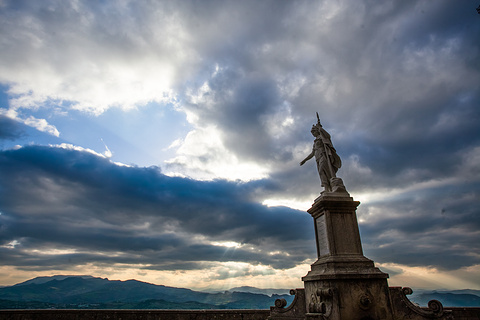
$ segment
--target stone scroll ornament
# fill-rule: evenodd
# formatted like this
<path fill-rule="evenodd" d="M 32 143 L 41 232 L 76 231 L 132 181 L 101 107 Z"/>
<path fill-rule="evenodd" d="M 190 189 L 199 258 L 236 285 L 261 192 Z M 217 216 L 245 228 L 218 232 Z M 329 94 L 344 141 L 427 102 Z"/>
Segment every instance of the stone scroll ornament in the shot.
<path fill-rule="evenodd" d="M 317 117 L 317 123 L 312 126 L 311 132 L 315 139 L 313 145 L 312 151 L 305 159 L 300 162 L 301 166 L 307 161 L 315 157 L 318 172 L 320 176 L 321 184 L 324 189 L 322 193 L 347 193 L 344 185 L 342 179 L 337 177 L 336 173 L 342 164 L 340 157 L 337 155 L 336 150 L 333 146 L 330 135 L 321 125 L 319 116 L 317 111 L 316 115 Z"/>

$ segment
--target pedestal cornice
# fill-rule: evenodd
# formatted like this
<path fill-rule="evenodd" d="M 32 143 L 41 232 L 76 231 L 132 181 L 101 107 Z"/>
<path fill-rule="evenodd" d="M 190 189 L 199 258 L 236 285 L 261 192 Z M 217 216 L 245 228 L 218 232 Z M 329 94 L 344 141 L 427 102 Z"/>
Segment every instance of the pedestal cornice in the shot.
<path fill-rule="evenodd" d="M 353 198 L 346 194 L 343 196 L 338 196 L 323 195 L 317 198 L 310 209 L 306 210 L 315 218 L 323 212 L 327 210 L 333 213 L 343 213 L 354 212 L 360 203 L 359 201 L 354 201 Z"/>

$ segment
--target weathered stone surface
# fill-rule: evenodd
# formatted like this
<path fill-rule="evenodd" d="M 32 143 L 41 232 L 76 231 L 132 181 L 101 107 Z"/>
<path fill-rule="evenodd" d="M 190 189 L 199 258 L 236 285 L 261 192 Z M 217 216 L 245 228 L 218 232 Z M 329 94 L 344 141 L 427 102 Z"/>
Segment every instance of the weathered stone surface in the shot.
<path fill-rule="evenodd" d="M 211 320 L 216 319 L 221 320 L 232 319 L 257 320 L 278 319 L 285 320 L 314 319 L 332 319 L 332 317 L 307 314 L 301 304 L 295 303 L 294 299 L 295 309 L 291 306 L 284 308 L 291 312 L 277 313 L 267 310 L 0 310 L 0 320 L 35 320 L 39 319 L 66 320 L 97 320 L 101 319 L 124 320 L 131 320 L 135 319 L 148 320 Z M 448 314 L 454 320 L 480 320 L 480 308 L 447 308 L 444 308 L 444 314 Z M 401 307 L 395 307 L 397 313 L 393 320 L 414 319 L 443 319 L 433 316 L 420 318 L 402 311 Z M 427 313 L 432 311 L 427 308 L 419 308 Z M 382 319 L 378 318 L 367 317 L 363 319 Z M 269 318 L 269 314 L 274 316 Z"/>
<path fill-rule="evenodd" d="M 271 307 L 269 320 L 277 319 L 282 320 L 300 320 L 305 319 L 306 313 L 305 293 L 305 289 L 301 288 L 301 289 L 290 290 L 290 294 L 295 295 L 295 297 L 290 306 L 286 307 L 286 305 L 282 304 L 278 306 Z"/>
<path fill-rule="evenodd" d="M 360 204 L 350 197 L 323 193 L 308 211 L 313 217 L 316 230 L 318 259 L 311 267 L 311 271 L 302 279 L 305 285 L 306 305 L 306 318 L 339 319 L 393 319 L 387 281 L 388 275 L 377 269 L 372 261 L 363 256 L 363 253 L 356 216 L 356 207 Z"/>
<path fill-rule="evenodd" d="M 391 306 L 388 297 L 388 287 L 385 279 L 335 279 L 331 280 L 305 281 L 305 290 L 310 295 L 306 297 L 307 307 L 307 318 L 323 317 L 329 319 L 349 319 L 353 320 L 370 319 L 393 319 L 391 315 Z"/>
<path fill-rule="evenodd" d="M 412 289 L 405 287 L 406 288 L 396 287 L 389 288 L 391 300 L 394 307 L 393 310 L 395 319 L 410 319 L 414 320 L 431 319 L 451 320 L 454 319 L 451 310 L 445 310 L 440 302 L 436 300 L 431 300 L 428 304 L 429 308 L 422 308 L 412 303 L 406 296 L 412 293 Z"/>
<path fill-rule="evenodd" d="M 220 320 L 238 319 L 247 320 L 265 320 L 269 315 L 269 310 L 0 310 L 0 320 L 97 320 L 101 319 L 118 320 L 213 320 L 211 319 Z"/>
<path fill-rule="evenodd" d="M 480 308 L 468 307 L 463 308 L 459 307 L 454 307 L 456 308 L 445 308 L 445 310 L 450 311 L 451 311 L 451 315 L 454 320 L 480 320 Z"/>
<path fill-rule="evenodd" d="M 317 252 L 319 258 L 328 255 L 334 256 L 347 254 L 348 255 L 356 254 L 363 255 L 361 243 L 355 210 L 360 203 L 347 196 L 342 197 L 338 196 L 323 195 L 317 199 L 313 205 L 308 211 L 314 219 L 315 231 L 317 242 Z"/>
<path fill-rule="evenodd" d="M 337 154 L 335 149 L 332 143 L 330 135 L 322 126 L 317 112 L 317 124 L 313 125 L 311 131 L 312 134 L 315 138 L 313 145 L 312 152 L 303 160 L 299 163 L 302 165 L 307 161 L 315 157 L 317 168 L 321 182 L 325 192 L 342 193 L 347 193 L 344 185 L 342 179 L 336 177 L 336 173 L 342 164 L 340 158 Z"/>

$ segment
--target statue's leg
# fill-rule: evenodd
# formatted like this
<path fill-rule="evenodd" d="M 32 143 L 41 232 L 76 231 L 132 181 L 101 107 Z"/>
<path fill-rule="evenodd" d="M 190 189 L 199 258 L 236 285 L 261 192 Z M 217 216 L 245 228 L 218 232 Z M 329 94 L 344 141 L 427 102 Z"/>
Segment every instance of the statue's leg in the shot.
<path fill-rule="evenodd" d="M 322 169 L 322 165 L 318 160 L 317 162 L 317 170 L 319 174 L 320 182 L 321 180 L 321 188 L 322 186 L 325 190 L 327 187 L 325 184 L 325 181 L 323 175 Z"/>
<path fill-rule="evenodd" d="M 330 183 L 330 177 L 328 173 L 328 170 L 326 162 L 322 159 L 318 165 L 318 169 L 323 188 L 324 186 L 325 192 L 331 192 L 332 190 Z"/>

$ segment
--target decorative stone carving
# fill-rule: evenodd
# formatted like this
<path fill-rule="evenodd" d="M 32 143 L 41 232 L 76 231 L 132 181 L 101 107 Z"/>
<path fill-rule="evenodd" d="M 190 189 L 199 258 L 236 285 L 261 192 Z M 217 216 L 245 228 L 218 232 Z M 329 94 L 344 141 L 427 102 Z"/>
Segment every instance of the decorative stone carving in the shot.
<path fill-rule="evenodd" d="M 337 155 L 336 150 L 333 146 L 330 135 L 321 125 L 319 117 L 317 112 L 317 124 L 312 126 L 311 132 L 315 139 L 313 145 L 312 151 L 305 159 L 300 162 L 301 166 L 307 161 L 315 157 L 318 172 L 321 180 L 321 184 L 324 188 L 324 192 L 331 193 L 345 193 L 347 192 L 341 178 L 336 177 L 336 173 L 342 164 L 340 157 Z"/>
<path fill-rule="evenodd" d="M 270 315 L 269 320 L 279 319 L 284 320 L 301 320 L 305 319 L 306 311 L 305 293 L 305 289 L 301 288 L 302 289 L 295 289 L 290 290 L 290 295 L 296 295 L 290 306 L 286 307 L 286 299 L 277 299 L 275 302 L 275 306 L 270 308 Z"/>
<path fill-rule="evenodd" d="M 323 288 L 318 288 L 316 292 L 312 293 L 308 307 L 308 311 L 307 315 L 311 317 L 314 316 L 322 316 L 323 318 L 327 318 L 331 315 L 333 307 L 333 301 L 334 295 L 336 291 L 335 289 L 322 287 Z"/>
<path fill-rule="evenodd" d="M 390 287 L 389 290 L 394 309 L 395 319 L 410 319 L 414 320 L 431 319 L 437 319 L 450 320 L 454 319 L 451 311 L 444 311 L 442 303 L 437 300 L 432 300 L 428 302 L 428 308 L 422 308 L 412 303 L 406 295 L 409 295 L 413 293 L 412 289 L 408 287 Z"/>

